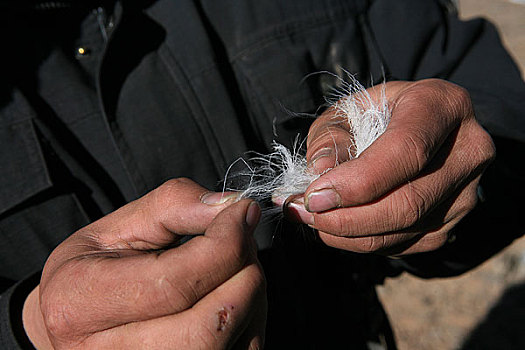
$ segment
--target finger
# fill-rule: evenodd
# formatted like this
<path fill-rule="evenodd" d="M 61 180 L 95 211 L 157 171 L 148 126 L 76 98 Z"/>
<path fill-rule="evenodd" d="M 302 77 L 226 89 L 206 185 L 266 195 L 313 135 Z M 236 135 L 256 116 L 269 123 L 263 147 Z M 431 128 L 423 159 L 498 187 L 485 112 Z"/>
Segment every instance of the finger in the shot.
<path fill-rule="evenodd" d="M 335 235 L 370 235 L 396 231 L 411 227 L 422 220 L 425 216 L 440 204 L 476 179 L 479 181 L 479 177 L 492 158 L 489 154 L 478 152 L 473 152 L 469 142 L 455 142 L 456 136 L 454 135 L 435 157 L 432 164 L 418 177 L 377 200 L 369 204 L 333 210 L 314 214 L 311 225 L 321 231 L 328 232 Z M 476 199 L 475 187 L 470 186 L 471 190 L 467 196 L 472 202 Z M 464 130 L 460 130 L 457 137 L 460 137 Z"/>
<path fill-rule="evenodd" d="M 294 221 L 308 224 L 322 231 L 336 235 L 353 236 L 362 236 L 395 231 L 412 226 L 424 216 L 441 201 L 452 194 L 469 177 L 476 176 L 481 172 L 482 168 L 477 169 L 473 175 L 470 162 L 477 162 L 476 158 L 464 156 L 470 156 L 462 143 L 456 143 L 454 136 L 434 159 L 432 164 L 417 178 L 399 187 L 387 195 L 371 203 L 364 205 L 337 209 L 319 213 L 309 213 L 304 206 L 304 197 L 300 196 L 293 197 L 286 203 L 284 212 L 286 216 Z"/>
<path fill-rule="evenodd" d="M 147 250 L 164 248 L 175 243 L 182 238 L 182 235 L 203 233 L 206 228 L 220 211 L 237 200 L 237 194 L 230 192 L 222 194 L 209 191 L 189 179 L 180 178 L 168 181 L 139 199 L 128 204 L 78 231 L 65 240 L 53 253 L 47 261 L 44 273 L 51 274 L 58 267 L 58 263 L 66 261 L 72 257 L 97 254 L 110 254 L 114 252 L 120 257 L 139 254 L 138 250 Z"/>
<path fill-rule="evenodd" d="M 351 133 L 347 118 L 339 113 L 337 108 L 332 107 L 315 120 L 310 127 L 307 140 L 307 152 L 306 156 L 309 166 L 315 169 L 318 173 L 322 173 L 338 164 L 346 161 L 355 157 L 355 150 L 353 136 Z M 384 95 L 384 84 L 367 89 L 370 99 L 378 104 L 381 103 L 381 99 Z M 407 82 L 392 81 L 387 84 L 388 88 L 388 95 L 393 96 L 398 94 L 406 88 Z M 362 100 L 357 97 L 354 102 L 360 106 Z"/>
<path fill-rule="evenodd" d="M 249 265 L 203 298 L 190 309 L 179 313 L 145 321 L 131 323 L 92 335 L 84 343 L 90 348 L 99 348 L 100 344 L 104 344 L 108 349 L 133 349 L 137 348 L 150 349 L 225 349 L 232 345 L 246 331 L 252 320 L 266 318 L 264 277 L 262 271 L 256 263 Z M 264 324 L 257 323 L 256 336 L 263 340 L 264 334 Z"/>
<path fill-rule="evenodd" d="M 449 239 L 449 233 L 455 225 L 475 207 L 477 201 L 476 190 L 479 179 L 478 178 L 461 191 L 461 192 L 438 207 L 427 219 L 415 226 L 401 231 L 393 232 L 389 232 L 377 235 L 353 237 L 334 236 L 334 235 L 319 231 L 319 237 L 326 244 L 330 246 L 351 251 L 363 253 L 378 253 L 386 255 L 404 255 L 430 251 L 437 249 L 444 245 Z"/>
<path fill-rule="evenodd" d="M 453 204 L 451 205 L 446 204 L 442 206 L 441 211 L 445 210 L 449 207 L 445 215 L 437 215 L 444 217 L 444 225 L 429 231 L 414 238 L 411 243 L 400 247 L 391 253 L 399 256 L 431 251 L 435 250 L 450 242 L 453 237 L 451 233 L 454 227 L 476 206 L 478 199 L 477 194 L 477 190 L 479 183 L 479 177 L 461 192 L 457 197 L 452 200 Z"/>
<path fill-rule="evenodd" d="M 190 307 L 205 295 L 242 269 L 257 254 L 253 233 L 261 211 L 253 201 L 243 200 L 227 208 L 215 218 L 206 231 L 204 236 L 199 236 L 179 247 L 165 251 L 117 258 L 104 256 L 86 257 L 68 260 L 53 276 L 53 282 L 41 287 L 42 308 L 47 311 L 47 325 L 59 336 L 63 334 L 86 334 L 113 327 L 130 322 L 150 319 L 179 312 Z M 66 291 L 57 294 L 54 285 L 69 285 L 71 280 L 76 282 Z M 67 309 L 57 309 L 56 305 L 68 305 Z"/>
<path fill-rule="evenodd" d="M 328 169 L 334 168 L 335 166 L 352 158 L 351 154 L 352 138 L 349 132 L 347 122 L 343 118 L 335 116 L 333 111 L 324 114 L 315 121 L 310 128 L 307 141 L 307 152 L 306 156 L 309 167 L 313 169 L 317 173 L 322 173 Z"/>
<path fill-rule="evenodd" d="M 104 217 L 83 230 L 85 234 L 94 239 L 105 249 L 157 249 L 169 244 L 182 235 L 203 233 L 207 227 L 218 213 L 237 199 L 237 193 L 212 193 L 189 179 L 180 178 L 170 180 L 141 198 Z M 111 230 L 106 229 L 111 226 Z"/>
<path fill-rule="evenodd" d="M 449 240 L 449 233 L 460 219 L 455 219 L 452 221 L 448 222 L 435 230 L 422 233 L 407 232 L 389 233 L 380 235 L 363 237 L 340 237 L 331 235 L 324 232 L 319 232 L 319 236 L 322 241 L 329 246 L 359 253 L 376 253 L 389 256 L 400 256 L 433 251 L 445 245 Z"/>
<path fill-rule="evenodd" d="M 384 134 L 356 159 L 341 164 L 323 175 L 311 184 L 305 194 L 305 204 L 308 211 L 319 212 L 338 207 L 346 207 L 370 202 L 411 179 L 424 169 L 450 133 L 466 118 L 472 118 L 471 108 L 454 108 L 458 105 L 469 104 L 468 94 L 456 86 L 446 82 L 448 90 L 444 91 L 443 82 L 432 81 L 414 83 L 412 87 L 404 90 L 402 96 L 392 102 L 392 115 L 390 124 Z M 458 95 L 459 102 L 450 103 L 449 94 Z M 454 107 L 447 108 L 450 104 Z"/>
<path fill-rule="evenodd" d="M 381 253 L 387 255 L 392 251 L 397 252 L 396 248 L 407 245 L 419 235 L 415 233 L 387 233 L 379 235 L 359 237 L 347 237 L 335 236 L 325 232 L 319 231 L 318 234 L 320 239 L 328 246 L 358 253 Z"/>

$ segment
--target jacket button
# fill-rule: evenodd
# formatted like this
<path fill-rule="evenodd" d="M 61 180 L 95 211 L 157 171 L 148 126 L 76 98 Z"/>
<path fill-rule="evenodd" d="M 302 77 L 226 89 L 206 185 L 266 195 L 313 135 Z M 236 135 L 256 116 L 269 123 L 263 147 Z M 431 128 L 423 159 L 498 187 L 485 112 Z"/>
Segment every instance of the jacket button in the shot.
<path fill-rule="evenodd" d="M 77 58 L 83 57 L 89 55 L 90 51 L 90 50 L 84 47 L 79 47 L 78 49 L 77 47 L 76 54 Z"/>

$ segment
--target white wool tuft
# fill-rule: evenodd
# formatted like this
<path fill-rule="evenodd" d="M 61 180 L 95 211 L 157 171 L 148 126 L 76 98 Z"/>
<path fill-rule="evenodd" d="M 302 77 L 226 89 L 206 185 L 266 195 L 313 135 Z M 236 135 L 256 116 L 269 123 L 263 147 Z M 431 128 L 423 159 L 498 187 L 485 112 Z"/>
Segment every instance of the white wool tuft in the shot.
<path fill-rule="evenodd" d="M 272 154 L 264 155 L 258 154 L 247 161 L 243 159 L 237 159 L 245 164 L 246 170 L 229 175 L 230 171 L 235 163 L 231 165 L 227 172 L 225 179 L 224 191 L 241 191 L 240 198 L 251 198 L 258 201 L 262 201 L 275 197 L 286 198 L 290 196 L 303 193 L 309 185 L 321 175 L 311 172 L 307 167 L 307 162 L 305 156 L 300 152 L 302 144 L 297 137 L 291 150 L 281 144 L 274 141 L 272 145 L 274 150 Z M 227 183 L 239 178 L 243 189 L 227 187 Z"/>
<path fill-rule="evenodd" d="M 290 196 L 304 193 L 310 184 L 321 175 L 313 173 L 307 166 L 307 162 L 302 149 L 304 141 L 300 142 L 298 135 L 291 150 L 274 141 L 272 145 L 275 152 L 268 155 L 257 154 L 247 161 L 241 158 L 232 164 L 226 173 L 223 191 L 241 191 L 240 198 L 251 198 L 260 202 L 276 197 L 284 199 Z M 353 136 L 351 145 L 348 150 L 351 159 L 356 158 L 378 138 L 386 129 L 390 120 L 390 112 L 386 98 L 384 83 L 380 91 L 380 96 L 375 101 L 369 93 L 352 75 L 347 73 L 349 82 L 337 76 L 343 86 L 334 90 L 327 99 L 328 104 L 335 109 L 335 118 L 345 120 L 348 124 L 349 133 Z M 246 170 L 229 174 L 232 168 L 239 160 L 246 166 Z M 232 188 L 227 185 L 235 179 L 240 180 L 240 184 Z"/>
<path fill-rule="evenodd" d="M 332 107 L 336 110 L 335 116 L 347 120 L 350 135 L 353 135 L 351 148 L 349 148 L 350 158 L 356 158 L 376 140 L 386 129 L 390 120 L 390 112 L 386 97 L 384 83 L 380 91 L 379 102 L 376 103 L 368 91 L 351 74 L 347 74 L 350 80 L 350 83 L 338 77 L 343 86 L 335 90 L 327 100 Z"/>

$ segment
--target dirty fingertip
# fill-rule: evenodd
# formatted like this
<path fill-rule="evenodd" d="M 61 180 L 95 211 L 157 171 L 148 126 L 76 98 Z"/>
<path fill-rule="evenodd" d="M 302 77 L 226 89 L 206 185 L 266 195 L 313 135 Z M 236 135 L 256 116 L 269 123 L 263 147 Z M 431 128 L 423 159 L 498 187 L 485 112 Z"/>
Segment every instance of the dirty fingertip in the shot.
<path fill-rule="evenodd" d="M 227 202 L 236 202 L 239 198 L 240 194 L 235 192 L 207 192 L 202 195 L 200 199 L 202 203 L 209 205 L 219 205 L 223 204 Z"/>
<path fill-rule="evenodd" d="M 314 215 L 306 210 L 304 203 L 304 199 L 302 195 L 301 195 L 294 198 L 290 197 L 286 202 L 283 208 L 284 213 L 285 217 L 294 222 L 307 224 L 308 225 L 314 225 Z"/>
<path fill-rule="evenodd" d="M 248 227 L 248 228 L 252 229 L 256 226 L 259 221 L 261 214 L 261 210 L 259 206 L 256 202 L 251 202 L 246 212 L 246 214 L 245 221 Z"/>

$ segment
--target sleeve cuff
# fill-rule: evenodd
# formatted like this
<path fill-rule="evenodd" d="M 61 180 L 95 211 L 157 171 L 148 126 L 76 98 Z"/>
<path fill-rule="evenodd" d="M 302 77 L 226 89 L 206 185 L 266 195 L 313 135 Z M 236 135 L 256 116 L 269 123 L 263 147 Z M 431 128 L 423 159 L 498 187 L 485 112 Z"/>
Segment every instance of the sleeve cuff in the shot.
<path fill-rule="evenodd" d="M 29 293 L 39 284 L 41 273 L 40 271 L 27 278 L 19 282 L 0 295 L 0 343 L 3 349 L 35 349 L 24 330 L 22 319 L 22 311 L 25 299 Z"/>

